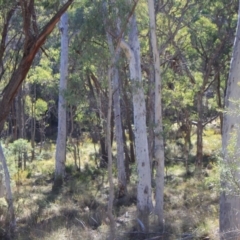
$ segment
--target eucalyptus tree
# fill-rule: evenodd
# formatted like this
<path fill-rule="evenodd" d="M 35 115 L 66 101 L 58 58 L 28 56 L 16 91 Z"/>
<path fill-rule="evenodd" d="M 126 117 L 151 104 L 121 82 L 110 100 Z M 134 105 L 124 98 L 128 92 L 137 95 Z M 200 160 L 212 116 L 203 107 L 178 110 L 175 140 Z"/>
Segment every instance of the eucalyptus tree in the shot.
<path fill-rule="evenodd" d="M 75 36 L 74 45 L 72 49 L 78 57 L 78 66 L 75 68 L 80 72 L 81 80 L 87 93 L 85 95 L 87 101 L 82 101 L 82 105 L 87 113 L 82 120 L 89 126 L 90 136 L 94 144 L 99 143 L 99 153 L 100 167 L 106 167 L 108 162 L 107 143 L 106 137 L 107 135 L 107 123 L 106 123 L 108 108 L 108 78 L 107 80 L 109 64 L 109 54 L 104 27 L 103 13 L 102 8 L 102 2 L 97 0 L 95 5 L 93 5 L 89 2 L 85 2 L 82 6 L 82 10 L 78 12 L 78 16 L 83 19 L 82 22 L 81 29 Z M 111 124 L 111 142 L 113 138 L 113 124 Z M 106 58 L 106 62 L 102 60 Z M 112 116 L 112 122 L 113 120 L 113 114 Z"/>
<path fill-rule="evenodd" d="M 61 34 L 61 48 L 60 71 L 60 77 L 59 90 L 58 113 L 58 132 L 56 148 L 55 165 L 55 184 L 62 183 L 65 173 L 66 150 L 67 130 L 67 102 L 64 93 L 67 89 L 68 71 L 68 43 L 69 39 L 68 34 L 68 15 L 66 12 L 61 16 L 60 23 L 60 27 L 59 27 Z"/>
<path fill-rule="evenodd" d="M 112 13 L 108 13 L 108 18 L 104 20 L 105 28 L 106 30 L 107 40 L 109 48 L 111 60 L 110 62 L 111 74 L 113 90 L 112 89 L 113 96 L 109 95 L 109 97 L 113 97 L 113 108 L 114 112 L 115 130 L 115 135 L 117 146 L 117 160 L 118 182 L 118 188 L 119 190 L 118 197 L 122 197 L 126 195 L 127 191 L 127 182 L 125 165 L 124 146 L 122 120 L 121 105 L 120 101 L 121 97 L 120 92 L 120 79 L 118 67 L 118 63 L 120 55 L 120 51 L 121 49 L 117 46 L 115 50 L 114 40 L 112 35 L 118 36 L 120 33 L 120 24 L 121 24 L 119 16 L 117 16 L 118 10 L 116 7 L 116 1 L 111 1 L 111 5 L 114 6 Z M 104 7 L 104 13 L 106 13 L 106 7 Z M 110 26 L 113 25 L 109 22 L 113 22 L 114 26 Z"/>
<path fill-rule="evenodd" d="M 196 125 L 197 131 L 196 170 L 201 169 L 203 156 L 203 131 L 205 126 L 220 115 L 217 110 L 218 105 L 221 106 L 221 99 L 224 93 L 224 78 L 226 74 L 226 61 L 228 58 L 234 24 L 233 18 L 229 18 L 233 13 L 236 6 L 235 1 L 231 4 L 227 1 L 206 1 L 198 2 L 190 0 L 189 1 L 179 2 L 170 1 L 161 7 L 159 6 L 159 23 L 165 31 L 161 30 L 160 38 L 169 39 L 164 45 L 160 47 L 164 71 L 163 72 L 163 80 L 166 87 L 163 92 L 165 109 L 164 112 L 165 116 L 179 123 L 184 139 L 184 153 L 186 160 L 186 169 L 188 172 L 188 165 L 187 161 L 189 152 L 191 147 L 191 131 L 192 125 Z M 221 87 L 219 91 L 217 89 L 217 84 Z M 165 14 L 165 19 L 161 18 Z"/>
<path fill-rule="evenodd" d="M 130 79 L 132 83 L 133 108 L 134 114 L 134 123 L 135 145 L 137 163 L 138 175 L 137 198 L 137 207 L 138 211 L 139 219 L 142 223 L 143 232 L 148 230 L 148 218 L 149 214 L 153 207 L 152 202 L 151 177 L 150 165 L 148 149 L 148 145 L 146 123 L 146 107 L 144 93 L 142 83 L 141 63 L 140 50 L 140 45 L 138 35 L 138 31 L 136 17 L 134 13 L 129 20 L 129 36 L 128 43 L 123 39 L 121 40 L 120 45 L 124 52 L 129 62 L 129 69 Z"/>
<path fill-rule="evenodd" d="M 113 174 L 113 170 L 112 164 L 113 166 L 112 151 L 111 132 L 111 128 L 112 102 L 112 97 L 113 93 L 112 86 L 112 75 L 115 73 L 111 72 L 115 69 L 110 66 L 109 68 L 108 81 L 108 106 L 107 125 L 107 136 L 108 156 L 108 171 L 109 191 L 108 210 L 108 216 L 110 220 L 110 239 L 115 239 L 115 222 L 113 214 L 113 210 L 114 192 Z M 108 35 L 107 37 L 109 42 L 110 45 L 111 43 L 111 38 L 110 40 Z"/>
<path fill-rule="evenodd" d="M 14 99 L 17 93 L 26 77 L 33 62 L 35 56 L 42 46 L 49 35 L 53 30 L 62 15 L 74 0 L 67 1 L 53 16 L 44 26 L 41 31 L 38 32 L 37 22 L 35 8 L 35 2 L 32 0 L 24 0 L 20 1 L 10 1 L 7 5 L 1 1 L 2 6 L 4 5 L 7 9 L 3 18 L 3 27 L 1 30 L 0 57 L 1 94 L 0 105 L 1 112 L 0 113 L 0 133 L 4 128 L 4 123 L 9 113 Z M 19 19 L 22 23 L 22 34 L 16 38 L 10 34 L 10 27 L 17 26 L 15 25 L 11 26 L 11 21 L 17 8 L 20 15 L 16 15 L 16 19 Z M 7 197 L 11 195 L 10 179 L 5 176 L 6 181 L 6 190 Z M 8 47 L 10 44 L 13 47 L 17 47 L 16 55 L 12 56 Z M 14 222 L 14 214 L 10 213 L 8 220 L 9 226 Z M 5 159 L 2 155 L 1 157 L 1 161 L 4 168 L 7 167 Z M 10 197 L 8 203 L 10 209 L 13 205 L 12 198 Z M 9 64 L 14 59 L 13 67 L 9 68 Z M 14 22 L 19 25 L 18 21 Z"/>
<path fill-rule="evenodd" d="M 155 126 L 154 132 L 155 136 L 154 143 L 154 157 L 157 165 L 156 167 L 157 171 L 156 176 L 156 204 L 155 209 L 160 225 L 163 225 L 163 204 L 164 198 L 163 200 L 164 194 L 164 147 L 163 134 L 162 111 L 162 95 L 160 69 L 160 60 L 158 48 L 158 44 L 156 35 L 155 8 L 153 0 L 148 0 L 148 5 L 150 25 L 150 30 L 151 46 L 153 58 L 154 73 L 155 87 L 155 93 L 154 110 L 155 118 L 154 122 Z"/>
<path fill-rule="evenodd" d="M 218 116 L 217 111 L 209 111 L 208 106 L 204 102 L 204 98 L 206 98 L 209 92 L 216 92 L 216 87 L 217 78 L 221 72 L 221 68 L 227 70 L 224 66 L 226 63 L 226 56 L 228 56 L 229 46 L 232 38 L 231 29 L 233 27 L 232 20 L 227 17 L 231 12 L 232 5 L 231 7 L 227 2 L 219 3 L 206 2 L 199 5 L 198 16 L 196 21 L 192 24 L 192 28 L 189 30 L 193 52 L 187 56 L 191 58 L 195 55 L 199 59 L 195 64 L 191 66 L 196 83 L 195 92 L 195 96 L 197 112 L 197 145 L 196 164 L 198 168 L 202 166 L 203 150 L 203 129 L 206 124 Z M 205 29 L 203 35 L 197 30 L 201 29 Z M 206 12 L 201 13 L 202 6 Z"/>

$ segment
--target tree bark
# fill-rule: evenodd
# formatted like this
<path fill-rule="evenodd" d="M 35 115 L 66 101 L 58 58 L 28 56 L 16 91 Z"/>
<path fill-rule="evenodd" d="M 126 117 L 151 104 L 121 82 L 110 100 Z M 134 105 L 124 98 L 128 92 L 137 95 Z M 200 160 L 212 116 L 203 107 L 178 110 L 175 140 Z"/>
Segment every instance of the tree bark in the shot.
<path fill-rule="evenodd" d="M 70 124 L 69 142 L 72 146 L 73 148 L 73 153 L 74 159 L 75 169 L 81 171 L 81 165 L 78 166 L 77 159 L 78 161 L 77 154 L 77 141 L 75 140 L 73 140 L 72 136 L 74 129 L 74 121 L 73 106 L 70 106 L 69 120 Z M 80 164 L 80 161 L 79 162 Z"/>
<path fill-rule="evenodd" d="M 155 86 L 154 69 L 153 66 L 150 70 L 149 76 L 149 88 L 148 92 L 147 111 L 147 117 L 148 135 L 148 139 L 149 155 L 150 167 L 151 165 L 152 180 L 153 182 L 154 174 L 154 136 L 155 136 L 154 132 L 155 124 L 154 125 L 155 120 L 154 119 L 155 115 L 154 111 L 155 99 Z"/>
<path fill-rule="evenodd" d="M 126 111 L 125 115 L 126 115 L 125 121 L 127 126 L 126 126 L 128 130 L 129 143 L 130 151 L 130 159 L 131 163 L 135 163 L 135 159 L 134 144 L 134 135 L 132 127 L 132 123 L 131 118 L 132 114 L 130 110 L 130 105 L 128 97 L 125 91 L 123 91 L 123 95 L 125 106 Z M 127 85 L 127 81 L 125 81 L 125 86 Z"/>
<path fill-rule="evenodd" d="M 202 97 L 202 93 L 200 90 L 197 94 L 197 110 L 198 114 L 197 129 L 197 145 L 196 162 L 196 170 L 198 173 L 200 172 L 202 167 L 203 151 L 203 136 L 202 138 L 203 132 L 203 121 L 202 123 L 203 115 L 203 108 Z"/>
<path fill-rule="evenodd" d="M 109 238 L 110 240 L 115 239 L 115 222 L 113 214 L 113 210 L 114 192 L 114 187 L 112 169 L 112 150 L 111 133 L 112 105 L 112 92 L 113 94 L 112 87 L 112 80 L 111 73 L 113 69 L 111 69 L 110 71 L 109 69 L 109 74 L 108 79 L 109 77 L 108 84 L 109 94 L 108 106 L 107 125 L 107 137 L 108 157 L 108 171 L 109 191 L 108 208 L 107 212 L 110 222 L 110 234 Z"/>
<path fill-rule="evenodd" d="M 141 67 L 140 56 L 140 46 L 138 36 L 137 24 L 136 19 L 134 14 L 130 20 L 129 46 L 123 39 L 120 44 L 121 48 L 124 50 L 129 62 L 130 78 L 132 82 L 133 101 L 134 117 L 134 124 L 135 142 L 138 176 L 137 199 L 137 204 L 139 220 L 141 221 L 141 225 L 142 231 L 148 231 L 148 218 L 149 214 L 152 209 L 152 202 L 151 177 L 149 157 L 148 149 L 148 145 L 146 123 L 146 109 L 144 93 L 142 83 Z"/>
<path fill-rule="evenodd" d="M 219 109 L 222 109 L 223 107 L 221 93 L 221 84 L 220 73 L 218 70 L 217 75 L 217 85 L 216 89 L 217 97 L 217 101 Z M 219 114 L 220 121 L 220 125 L 221 133 L 222 135 L 223 119 L 223 114 L 221 111 Z"/>
<path fill-rule="evenodd" d="M 104 109 L 102 108 L 102 104 L 98 104 L 96 103 L 101 102 L 101 97 L 95 96 L 100 94 L 99 91 L 100 90 L 96 87 L 97 94 L 95 94 L 92 83 L 91 84 L 91 79 L 93 79 L 93 76 L 90 77 L 90 73 L 87 73 L 88 87 L 89 85 L 90 92 L 92 99 L 92 101 L 90 101 L 90 107 L 91 107 L 98 110 L 95 111 L 96 116 L 98 120 L 98 125 L 95 127 L 97 128 L 94 132 L 94 134 L 93 141 L 96 142 L 96 140 L 100 142 L 100 150 L 99 148 L 100 156 L 100 167 L 106 167 L 107 165 L 108 159 L 105 141 L 105 133 L 104 135 L 101 131 L 100 133 L 100 129 L 104 127 L 102 123 L 102 115 L 104 115 L 100 112 L 104 112 Z"/>
<path fill-rule="evenodd" d="M 240 142 L 240 133 L 239 124 L 240 120 L 238 104 L 232 102 L 235 100 L 239 100 L 240 90 L 239 85 L 240 73 L 239 68 L 240 70 L 240 4 L 239 2 L 238 19 L 237 30 L 234 45 L 232 58 L 230 68 L 225 99 L 225 107 L 227 111 L 234 111 L 236 114 L 227 113 L 229 112 L 224 113 L 223 122 L 222 146 L 223 148 L 223 159 L 224 163 L 227 167 L 232 168 L 227 164 L 232 161 L 234 155 L 234 158 L 237 159 L 235 169 L 239 169 L 239 160 L 240 156 L 239 152 Z M 222 172 L 221 178 L 222 186 L 225 190 L 221 192 L 220 201 L 220 236 L 221 240 L 225 240 L 229 239 L 236 240 L 240 239 L 240 198 L 238 193 L 234 193 L 234 189 L 231 183 L 226 181 L 227 180 Z M 228 147 L 234 134 L 236 135 L 236 147 L 234 153 L 229 152 L 229 148 Z M 238 183 L 240 177 L 239 170 L 233 170 L 233 176 Z"/>
<path fill-rule="evenodd" d="M 155 93 L 154 112 L 155 116 L 154 120 L 155 126 L 154 132 L 155 136 L 154 143 L 154 155 L 156 163 L 156 200 L 155 211 L 158 217 L 158 221 L 161 227 L 163 227 L 164 218 L 163 208 L 164 186 L 164 150 L 163 131 L 162 116 L 161 87 L 160 65 L 160 61 L 157 42 L 156 33 L 155 15 L 154 2 L 153 0 L 148 0 L 149 15 L 150 23 L 151 43 L 153 55 L 154 72 L 155 84 Z"/>
<path fill-rule="evenodd" d="M 22 86 L 21 86 L 17 95 L 15 99 L 16 118 L 17 126 L 17 138 L 24 138 L 24 116 L 23 99 L 23 91 Z"/>
<path fill-rule="evenodd" d="M 32 115 L 31 118 L 31 149 L 32 147 L 31 154 L 31 161 L 33 161 L 35 157 L 35 142 L 36 126 L 36 113 L 35 115 L 36 111 L 36 85 L 34 82 L 33 88 L 33 92 L 34 92 L 32 97 L 31 114 Z"/>
<path fill-rule="evenodd" d="M 60 72 L 60 80 L 59 91 L 58 114 L 58 130 L 56 150 L 55 169 L 55 184 L 62 184 L 65 173 L 66 150 L 67 128 L 67 115 L 66 111 L 67 103 L 64 94 L 67 89 L 68 69 L 68 14 L 64 13 L 61 18 L 60 22 L 61 42 L 61 49 Z"/>

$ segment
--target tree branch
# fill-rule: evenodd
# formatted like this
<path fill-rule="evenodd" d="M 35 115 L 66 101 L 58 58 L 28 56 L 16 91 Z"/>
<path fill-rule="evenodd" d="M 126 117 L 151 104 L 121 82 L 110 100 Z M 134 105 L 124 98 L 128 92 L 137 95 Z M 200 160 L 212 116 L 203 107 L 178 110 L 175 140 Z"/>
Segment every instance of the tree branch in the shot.
<path fill-rule="evenodd" d="M 18 90 L 25 78 L 31 66 L 35 56 L 40 48 L 44 43 L 46 39 L 53 30 L 55 26 L 60 19 L 62 15 L 68 8 L 72 4 L 73 0 L 68 0 L 45 26 L 39 35 L 37 36 L 35 41 L 25 42 L 28 46 L 26 50 L 25 48 L 24 54 L 16 70 L 13 72 L 9 82 L 5 88 L 2 93 L 2 97 L 0 103 L 0 107 L 1 111 L 0 116 L 0 133 L 3 129 L 5 120 L 9 113 L 12 102 L 17 93 Z"/>

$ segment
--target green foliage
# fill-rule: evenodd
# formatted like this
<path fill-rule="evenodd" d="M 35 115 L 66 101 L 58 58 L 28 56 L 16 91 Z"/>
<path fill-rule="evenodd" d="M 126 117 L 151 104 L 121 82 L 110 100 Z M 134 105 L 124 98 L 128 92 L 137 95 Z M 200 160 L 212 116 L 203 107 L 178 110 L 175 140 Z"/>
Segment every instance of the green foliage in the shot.
<path fill-rule="evenodd" d="M 240 159 L 238 144 L 237 145 L 238 140 L 237 131 L 236 132 L 232 132 L 230 138 L 229 137 L 229 141 L 226 151 L 225 149 L 224 157 L 221 162 L 221 178 L 224 179 L 224 183 L 222 185 L 222 189 L 226 194 L 235 196 L 240 194 L 240 180 L 238 176 L 239 169 Z"/>
<path fill-rule="evenodd" d="M 10 154 L 16 155 L 21 154 L 23 154 L 31 150 L 31 148 L 29 142 L 25 139 L 21 139 L 21 138 L 15 141 L 11 144 L 9 146 Z"/>
<path fill-rule="evenodd" d="M 38 119 L 42 118 L 43 114 L 44 115 L 48 108 L 48 105 L 46 101 L 45 103 L 45 101 L 41 99 L 37 99 L 35 107 L 36 107 L 36 119 Z"/>
<path fill-rule="evenodd" d="M 220 188 L 220 164 L 219 164 L 221 160 L 220 161 L 220 157 L 216 164 L 214 164 L 209 167 L 211 171 L 208 171 L 211 173 L 208 173 L 206 177 L 204 179 L 204 183 L 207 189 L 211 189 L 210 190 L 219 194 L 221 186 Z"/>
<path fill-rule="evenodd" d="M 205 219 L 206 212 L 215 216 L 216 211 L 204 210 L 210 203 L 210 193 L 218 193 L 219 187 L 219 168 L 211 163 L 213 169 L 207 169 L 205 179 L 200 183 L 198 179 L 184 178 L 185 174 L 184 164 L 176 161 L 181 157 L 184 143 L 183 139 L 170 139 L 186 121 L 195 121 L 199 118 L 196 106 L 196 95 L 201 90 L 203 94 L 203 122 L 215 114 L 220 105 L 216 90 L 219 90 L 221 100 L 224 96 L 225 82 L 227 78 L 230 54 L 236 25 L 237 13 L 236 9 L 237 1 L 221 0 L 189 1 L 185 0 L 165 1 L 164 6 L 158 6 L 157 19 L 157 34 L 161 64 L 164 137 L 166 143 L 165 154 L 169 159 L 167 172 L 171 181 L 167 182 L 166 199 L 166 205 L 171 207 L 166 210 L 168 223 L 173 215 L 175 220 L 176 210 L 181 213 L 182 229 L 191 231 L 197 228 L 199 238 L 210 231 L 209 224 Z M 103 2 L 99 0 L 74 1 L 69 11 L 69 64 L 68 89 L 64 94 L 68 104 L 66 108 L 73 119 L 73 135 L 80 135 L 78 131 L 80 127 L 87 131 L 92 131 L 95 135 L 104 136 L 107 103 L 108 71 L 110 67 L 110 55 L 106 39 L 106 28 L 113 37 L 115 47 L 119 36 L 116 27 L 117 17 L 120 17 L 120 28 L 123 32 L 123 37 L 127 42 L 129 30 L 127 24 L 129 13 L 132 7 L 127 0 L 108 1 L 105 13 L 103 9 Z M 29 119 L 35 118 L 37 123 L 45 121 L 44 126 L 50 126 L 50 131 L 57 128 L 57 116 L 60 46 L 60 31 L 56 28 L 52 35 L 47 39 L 43 49 L 39 52 L 27 77 L 24 89 L 24 96 L 26 127 L 30 128 L 31 123 Z M 82 167 L 87 162 L 84 172 L 75 173 L 73 165 L 69 164 L 66 169 L 67 173 L 71 178 L 67 179 L 62 193 L 67 192 L 66 196 L 59 195 L 53 202 L 54 206 L 62 201 L 66 204 L 64 197 L 68 198 L 70 192 L 73 197 L 75 206 L 82 206 L 85 196 L 91 196 L 85 205 L 89 206 L 101 196 L 90 193 L 86 193 L 86 189 L 95 191 L 94 187 L 104 190 L 106 183 L 106 172 L 98 172 L 94 166 L 94 160 L 98 161 L 99 155 L 85 148 Z M 8 34 L 9 44 L 4 58 L 5 70 L 3 78 L 0 83 L 0 92 L 3 88 L 22 55 L 23 35 L 21 10 L 19 8 L 12 19 Z M 149 38 L 149 24 L 147 1 L 140 0 L 136 9 L 141 50 L 141 57 L 143 80 L 146 94 L 149 93 L 150 86 L 152 56 L 150 55 Z M 19 172 L 18 179 L 27 179 L 34 181 L 31 176 L 43 175 L 38 182 L 38 186 L 49 183 L 44 178 L 51 178 L 54 171 L 53 149 L 35 153 L 35 161 L 28 165 L 29 169 Z M 121 81 L 118 88 L 128 97 L 128 101 L 121 95 L 121 102 L 123 121 L 126 126 L 126 114 L 130 115 L 130 124 L 133 124 L 132 117 L 132 104 L 129 100 L 133 91 L 129 86 L 129 73 L 127 61 L 121 52 L 118 65 Z M 239 181 L 235 181 L 233 177 L 238 169 L 238 159 L 235 136 L 229 146 L 229 160 L 222 163 L 223 175 L 228 180 L 232 190 L 236 193 Z M 30 152 L 31 148 L 26 140 L 20 139 L 4 148 L 12 174 L 18 172 L 15 164 L 16 156 L 25 152 Z M 61 2 L 56 0 L 46 1 L 35 1 L 36 7 L 37 20 L 40 30 L 44 24 L 59 7 Z M 219 136 L 213 136 L 213 131 L 204 131 L 204 154 L 208 154 L 208 160 L 215 154 L 213 150 L 219 142 Z M 3 29 L 3 20 L 8 9 L 16 1 L 5 1 L 1 0 L 0 29 Z M 132 164 L 131 186 L 134 200 L 136 191 L 135 186 L 138 180 L 136 164 Z M 14 120 L 10 119 L 4 130 L 8 133 L 15 130 Z M 190 149 L 189 163 L 194 158 L 196 144 L 192 145 L 194 149 Z M 213 93 L 213 98 L 207 98 L 206 89 Z M 216 50 L 224 39 L 220 51 L 214 56 Z M 206 69 L 210 66 L 210 73 L 206 79 Z M 48 204 L 50 200 L 44 198 L 43 202 Z M 148 103 L 150 97 L 146 95 L 146 102 Z M 45 209 L 48 214 L 52 214 L 49 209 Z M 79 215 L 86 210 L 78 210 Z M 148 129 L 155 124 L 149 123 Z M 197 140 L 195 134 L 191 140 Z M 48 215 L 40 217 L 50 219 Z M 90 75 L 95 75 L 95 82 Z M 171 198 L 167 198 L 170 191 Z M 159 1 L 155 1 L 157 7 Z M 219 73 L 219 79 L 215 78 Z M 69 185 L 69 181 L 75 181 Z M 47 111 L 49 116 L 44 115 Z M 193 82 L 190 75 L 194 78 Z M 89 81 L 92 85 L 92 90 Z"/>
<path fill-rule="evenodd" d="M 40 98 L 37 99 L 35 103 L 33 103 L 32 102 L 32 98 L 31 100 L 30 96 L 27 96 L 25 100 L 25 108 L 26 112 L 30 117 L 32 114 L 32 108 L 34 108 L 34 116 L 38 121 L 42 119 L 45 115 L 45 114 L 48 109 L 48 103 L 42 99 Z M 33 106 L 31 105 L 33 104 Z"/>

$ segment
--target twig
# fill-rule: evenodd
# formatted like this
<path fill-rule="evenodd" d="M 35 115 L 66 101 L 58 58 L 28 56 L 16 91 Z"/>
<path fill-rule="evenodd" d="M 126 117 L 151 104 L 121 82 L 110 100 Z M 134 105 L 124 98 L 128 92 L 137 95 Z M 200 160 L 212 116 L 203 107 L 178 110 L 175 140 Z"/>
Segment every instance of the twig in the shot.
<path fill-rule="evenodd" d="M 86 228 L 87 230 L 86 226 L 83 221 L 82 221 L 75 217 L 75 218 L 80 224 L 81 222 L 81 224 L 85 230 Z"/>

